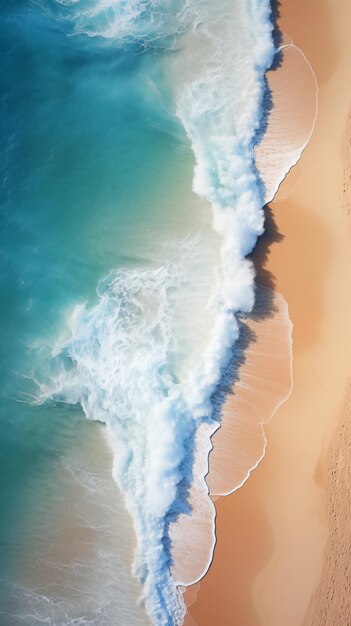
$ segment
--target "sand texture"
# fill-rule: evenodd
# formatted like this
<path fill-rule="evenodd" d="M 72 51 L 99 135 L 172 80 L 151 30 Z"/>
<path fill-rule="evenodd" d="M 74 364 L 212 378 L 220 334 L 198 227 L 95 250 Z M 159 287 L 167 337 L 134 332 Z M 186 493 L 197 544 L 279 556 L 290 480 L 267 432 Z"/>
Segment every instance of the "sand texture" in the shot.
<path fill-rule="evenodd" d="M 280 28 L 306 56 L 315 73 L 318 86 L 318 115 L 312 137 L 298 164 L 290 173 L 266 212 L 266 232 L 259 242 L 254 257 L 260 282 L 282 294 L 288 305 L 293 328 L 293 389 L 289 398 L 277 411 L 273 419 L 265 428 L 267 447 L 264 459 L 243 486 L 231 496 L 217 499 L 217 544 L 212 566 L 191 598 L 190 616 L 197 626 L 348 626 L 349 620 L 348 560 L 351 566 L 348 532 L 350 471 L 348 465 L 350 423 L 347 419 L 349 406 L 344 409 L 343 425 L 338 426 L 351 371 L 351 279 L 350 168 L 351 39 L 350 35 L 351 3 L 347 0 L 283 0 L 280 6 Z"/>

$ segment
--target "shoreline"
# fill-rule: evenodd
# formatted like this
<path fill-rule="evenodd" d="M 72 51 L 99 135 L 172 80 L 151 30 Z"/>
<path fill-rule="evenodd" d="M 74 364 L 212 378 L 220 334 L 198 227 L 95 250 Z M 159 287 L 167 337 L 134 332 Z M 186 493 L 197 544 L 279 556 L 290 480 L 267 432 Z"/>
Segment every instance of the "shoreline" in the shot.
<path fill-rule="evenodd" d="M 256 302 L 253 312 L 243 320 L 241 335 L 236 346 L 236 361 L 241 362 L 239 379 L 234 384 L 234 397 L 230 392 L 224 403 L 222 422 L 211 436 L 210 461 L 206 479 L 212 502 L 222 496 L 232 494 L 241 488 L 265 457 L 267 443 L 265 427 L 292 392 L 292 326 L 284 299 L 270 285 L 256 284 Z M 275 196 L 289 174 L 299 160 L 309 141 L 316 122 L 318 107 L 318 88 L 315 75 L 303 52 L 291 42 L 283 43 L 278 49 L 276 67 L 267 73 L 268 84 L 277 107 L 271 110 L 264 138 L 256 147 L 256 165 L 268 184 L 265 197 Z M 194 583 L 181 582 L 180 586 L 187 599 L 187 606 L 195 600 L 191 590 L 205 577 L 213 561 L 216 539 L 215 533 L 212 540 L 205 569 Z M 290 93 L 291 83 L 295 88 L 295 96 L 287 103 L 287 92 Z M 288 129 L 288 137 L 281 137 L 281 127 Z M 252 413 L 251 402 L 252 395 L 255 399 L 255 407 Z M 278 151 L 282 158 L 281 164 L 275 156 Z M 187 534 L 190 529 L 183 528 L 180 534 Z M 274 353 L 275 358 L 266 358 Z"/>
<path fill-rule="evenodd" d="M 292 37 L 294 43 L 302 49 L 316 73 L 320 90 L 319 116 L 312 139 L 303 154 L 299 165 L 290 172 L 282 184 L 275 201 L 267 209 L 267 230 L 257 248 L 258 258 L 267 244 L 259 279 L 274 284 L 287 300 L 294 327 L 294 389 L 288 401 L 282 406 L 266 429 L 268 446 L 264 460 L 241 488 L 232 495 L 217 501 L 217 545 L 211 569 L 196 590 L 198 596 L 188 612 L 199 626 L 210 626 L 220 619 L 222 626 L 238 623 L 242 626 L 298 626 L 302 623 L 321 576 L 328 532 L 325 481 L 326 452 L 334 434 L 346 383 L 350 371 L 346 345 L 350 346 L 349 332 L 345 338 L 347 327 L 347 302 L 351 302 L 347 281 L 340 269 L 350 264 L 348 212 L 341 209 L 342 184 L 340 173 L 343 169 L 335 136 L 340 144 L 348 113 L 347 54 L 340 54 L 341 43 L 351 51 L 346 35 L 346 27 L 342 28 L 344 39 L 338 39 L 338 51 L 332 34 L 345 23 L 350 9 L 345 1 L 336 9 L 330 0 L 323 7 L 315 0 L 293 2 L 286 0 L 281 3 L 280 29 Z M 311 34 L 309 27 L 312 17 L 316 22 Z M 293 189 L 286 192 L 294 173 Z M 330 127 L 329 117 L 335 121 Z M 331 372 L 330 363 L 336 363 Z"/>

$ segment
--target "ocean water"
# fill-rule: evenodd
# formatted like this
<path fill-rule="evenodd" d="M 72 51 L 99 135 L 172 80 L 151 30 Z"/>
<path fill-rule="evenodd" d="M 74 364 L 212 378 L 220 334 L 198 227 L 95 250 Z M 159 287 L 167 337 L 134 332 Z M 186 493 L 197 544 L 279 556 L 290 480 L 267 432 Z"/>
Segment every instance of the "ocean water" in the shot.
<path fill-rule="evenodd" d="M 214 534 L 214 509 L 205 480 L 212 434 L 219 428 L 220 411 L 214 395 L 229 362 L 240 330 L 239 316 L 252 311 L 255 295 L 253 265 L 247 258 L 263 229 L 265 184 L 254 163 L 254 148 L 264 126 L 264 76 L 274 57 L 270 3 L 264 0 L 32 0 L 5 0 L 0 6 L 1 104 L 1 325 L 1 517 L 0 624 L 93 624 L 97 626 L 181 625 L 185 612 L 175 546 L 181 539 L 175 529 L 181 516 L 196 520 L 190 495 L 193 484 L 199 485 Z M 209 562 L 187 577 L 187 584 L 199 579 Z M 203 438 L 201 459 L 196 447 L 200 431 Z"/>

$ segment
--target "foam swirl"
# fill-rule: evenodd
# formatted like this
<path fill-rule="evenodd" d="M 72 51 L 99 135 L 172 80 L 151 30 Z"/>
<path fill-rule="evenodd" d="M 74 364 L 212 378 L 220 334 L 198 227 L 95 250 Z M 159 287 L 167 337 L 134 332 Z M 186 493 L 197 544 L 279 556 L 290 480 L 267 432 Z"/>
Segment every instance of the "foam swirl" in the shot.
<path fill-rule="evenodd" d="M 195 0 L 189 3 L 155 2 L 92 2 L 76 0 L 55 6 L 71 14 L 76 32 L 123 40 L 131 34 L 141 42 L 147 38 L 157 40 L 161 29 L 163 34 L 184 32 L 184 14 L 192 13 L 175 62 L 184 78 L 177 78 L 176 100 L 178 114 L 190 139 L 195 156 L 194 191 L 210 203 L 213 209 L 213 227 L 221 239 L 220 267 L 215 296 L 208 304 L 213 313 L 213 322 L 196 365 L 189 369 L 176 367 L 182 338 L 177 334 L 177 300 L 183 296 L 182 283 L 186 278 L 186 263 L 171 263 L 150 269 L 122 269 L 114 271 L 99 283 L 97 304 L 92 307 L 77 305 L 70 321 L 70 338 L 59 345 L 54 355 L 56 373 L 42 392 L 39 402 L 48 398 L 82 405 L 86 417 L 106 423 L 114 458 L 114 477 L 123 491 L 136 528 L 138 543 L 135 571 L 143 586 L 145 603 L 152 620 L 159 626 L 181 625 L 186 610 L 172 570 L 171 527 L 181 513 L 190 514 L 188 497 L 194 471 L 201 470 L 200 489 L 207 490 L 204 478 L 207 462 L 207 453 L 200 468 L 193 465 L 196 434 L 200 425 L 208 425 L 210 434 L 218 425 L 214 419 L 212 397 L 232 354 L 232 348 L 239 331 L 236 313 L 250 311 L 254 303 L 254 270 L 247 257 L 263 230 L 263 212 L 264 192 L 254 164 L 254 143 L 263 115 L 264 73 L 271 64 L 274 53 L 269 0 L 223 1 L 220 14 L 211 1 Z M 183 67 L 195 47 L 199 52 L 189 73 Z M 160 15 L 173 17 L 170 21 L 156 19 Z"/>

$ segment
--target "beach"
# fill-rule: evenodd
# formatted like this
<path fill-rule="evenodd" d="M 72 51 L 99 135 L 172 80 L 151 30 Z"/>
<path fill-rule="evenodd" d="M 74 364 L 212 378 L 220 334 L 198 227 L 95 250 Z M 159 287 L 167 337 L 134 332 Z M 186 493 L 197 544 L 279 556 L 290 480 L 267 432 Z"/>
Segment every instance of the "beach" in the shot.
<path fill-rule="evenodd" d="M 2 210 L 0 287 L 5 305 L 0 310 L 2 370 L 0 436 L 4 470 L 0 483 L 2 560 L 0 570 L 1 622 L 14 626 L 26 621 L 128 626 L 182 624 L 186 609 L 179 587 L 201 579 L 212 558 L 215 509 L 205 482 L 211 439 L 230 377 L 222 374 L 238 367 L 232 351 L 237 349 L 241 312 L 251 313 L 255 298 L 255 276 L 249 258 L 264 227 L 262 186 L 253 163 L 253 149 L 263 116 L 265 88 L 264 75 L 276 54 L 272 38 L 270 1 L 223 0 L 217 5 L 209 0 L 158 0 L 154 2 L 42 1 L 2 3 L 0 13 L 2 77 Z M 265 438 L 259 414 L 253 429 L 258 451 L 239 468 L 244 477 L 264 452 Z M 281 325 L 287 332 L 287 387 L 290 383 L 291 327 L 283 298 L 278 296 Z M 257 352 L 248 372 L 249 378 L 269 361 Z M 249 333 L 250 340 L 261 319 L 273 320 L 262 310 Z M 101 426 L 111 453 L 106 452 L 94 423 Z"/>
<path fill-rule="evenodd" d="M 34 623 L 145 626 L 348 626 L 350 610 L 349 550 L 351 417 L 350 244 L 351 127 L 350 36 L 351 8 L 346 0 L 252 0 L 156 0 L 152 2 L 117 2 L 113 0 L 37 0 L 1 3 L 0 15 L 2 184 L 0 244 L 1 334 L 0 445 L 3 468 L 0 481 L 1 520 L 0 622 L 6 626 Z M 277 27 L 272 37 L 272 6 Z"/>
<path fill-rule="evenodd" d="M 349 533 L 347 523 L 350 501 L 345 453 L 349 440 L 342 435 L 350 429 L 349 392 L 351 336 L 348 313 L 351 303 L 349 271 L 351 261 L 349 201 L 350 187 L 350 117 L 351 90 L 349 80 L 351 45 L 348 29 L 351 16 L 351 6 L 347 1 L 281 1 L 279 27 L 305 54 L 315 73 L 318 86 L 318 116 L 312 137 L 298 164 L 286 178 L 275 199 L 266 209 L 266 232 L 257 245 L 255 259 L 259 282 L 275 288 L 286 299 L 293 328 L 293 388 L 290 397 L 279 407 L 272 420 L 265 428 L 267 447 L 264 459 L 243 486 L 230 496 L 217 499 L 217 543 L 213 562 L 207 575 L 196 588 L 188 592 L 189 624 L 232 626 L 344 626 L 347 622 L 350 582 L 348 574 Z"/>

